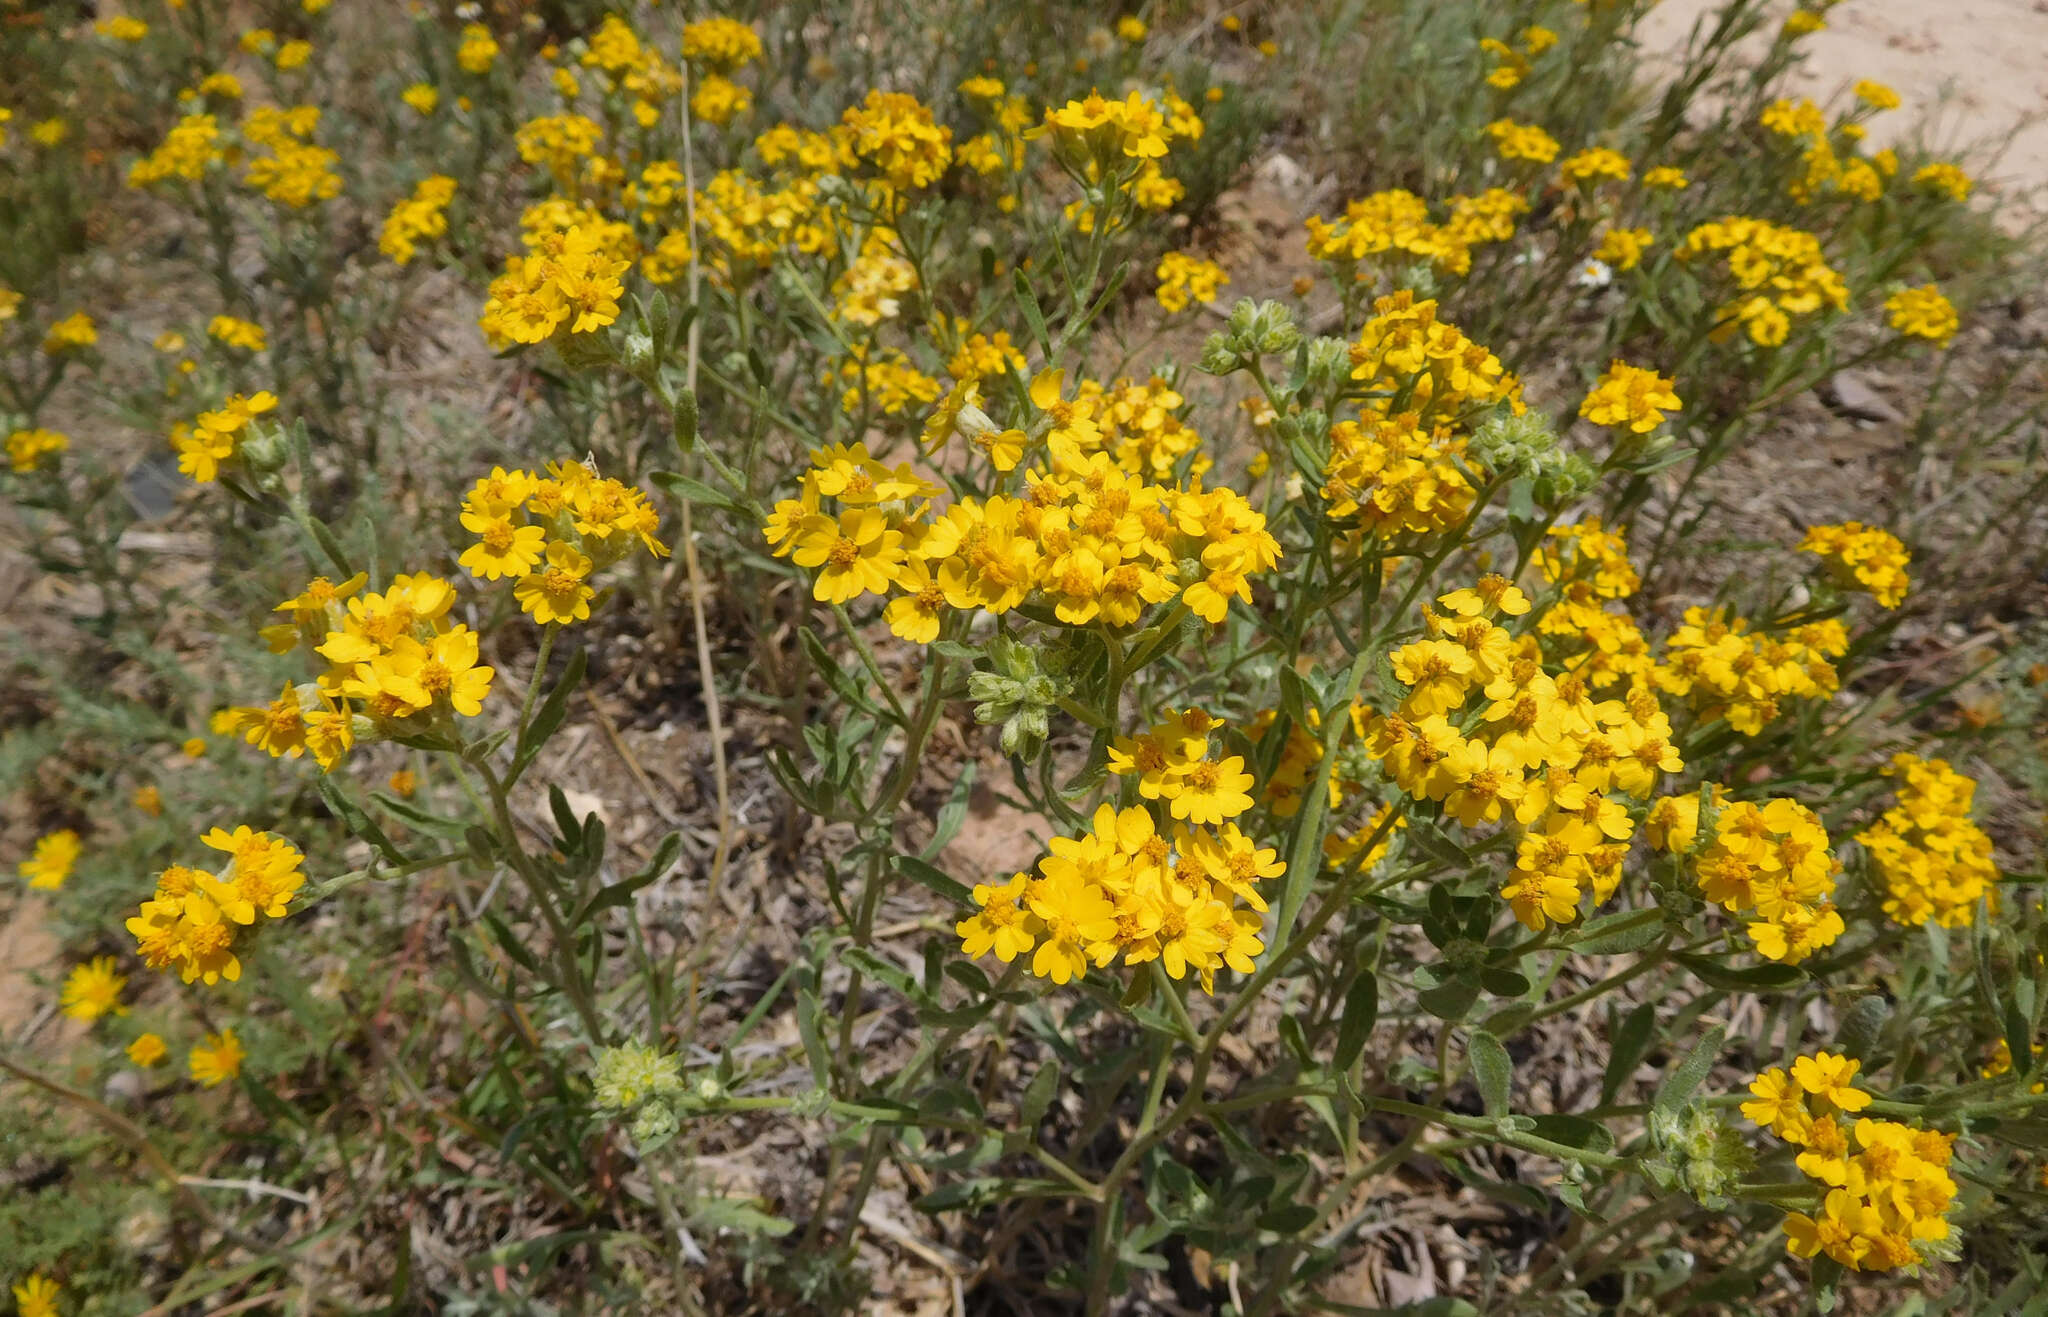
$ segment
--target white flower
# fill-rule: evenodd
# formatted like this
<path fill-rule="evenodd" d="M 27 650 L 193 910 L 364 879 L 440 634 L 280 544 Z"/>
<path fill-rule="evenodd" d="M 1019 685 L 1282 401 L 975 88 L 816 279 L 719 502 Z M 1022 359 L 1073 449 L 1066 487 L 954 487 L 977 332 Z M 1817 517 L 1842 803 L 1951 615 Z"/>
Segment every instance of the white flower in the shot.
<path fill-rule="evenodd" d="M 1597 290 L 1607 287 L 1612 281 L 1612 271 L 1608 265 L 1598 259 L 1589 259 L 1578 268 L 1574 282 L 1577 287 Z"/>

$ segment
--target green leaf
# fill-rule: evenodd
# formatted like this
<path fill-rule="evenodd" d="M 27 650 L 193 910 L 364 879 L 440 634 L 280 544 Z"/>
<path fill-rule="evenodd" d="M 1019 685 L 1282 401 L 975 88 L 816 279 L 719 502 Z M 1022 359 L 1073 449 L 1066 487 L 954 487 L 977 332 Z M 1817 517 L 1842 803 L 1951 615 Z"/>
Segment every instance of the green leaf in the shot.
<path fill-rule="evenodd" d="M 1417 995 L 1417 1002 L 1431 1014 L 1447 1021 L 1455 1021 L 1463 1019 L 1479 996 L 1480 986 L 1475 975 L 1459 974 Z"/>
<path fill-rule="evenodd" d="M 1045 1116 L 1057 1092 L 1060 1075 L 1058 1059 L 1049 1057 L 1034 1075 L 1019 1102 L 1018 1115 L 1020 1128 L 1027 1131 L 1034 1129 Z"/>
<path fill-rule="evenodd" d="M 1741 968 L 1731 968 L 1710 957 L 1681 954 L 1674 958 L 1707 985 L 1729 991 L 1763 993 L 1779 992 L 1806 982 L 1806 975 L 1795 966 L 1771 963 Z"/>
<path fill-rule="evenodd" d="M 1641 950 L 1661 938 L 1666 930 L 1660 920 L 1642 920 L 1642 911 L 1622 911 L 1589 921 L 1571 942 L 1571 950 L 1577 955 L 1616 955 Z"/>
<path fill-rule="evenodd" d="M 947 799 L 938 812 L 932 838 L 919 853 L 919 858 L 929 861 L 934 857 L 958 834 L 966 819 L 978 765 L 969 761 L 954 781 Z"/>
<path fill-rule="evenodd" d="M 559 785 L 551 783 L 548 789 L 549 805 L 560 836 L 565 844 L 565 849 L 571 851 L 576 850 L 582 841 L 583 831 L 581 821 L 577 818 Z"/>
<path fill-rule="evenodd" d="M 672 417 L 672 438 L 680 453 L 687 455 L 693 451 L 698 437 L 698 407 L 694 393 L 687 389 L 678 391 Z"/>
<path fill-rule="evenodd" d="M 323 801 L 351 833 L 371 844 L 386 861 L 394 865 L 404 865 L 406 857 L 362 808 L 348 798 L 330 778 L 324 774 L 316 779 L 316 787 Z"/>
<path fill-rule="evenodd" d="M 1361 969 L 1346 995 L 1332 1064 L 1338 1071 L 1347 1071 L 1359 1058 L 1376 1022 L 1378 1007 L 1378 988 L 1376 976 L 1371 969 Z"/>
<path fill-rule="evenodd" d="M 629 877 L 601 888 L 573 917 L 572 925 L 583 924 L 596 914 L 610 908 L 626 906 L 632 899 L 633 895 L 666 874 L 673 865 L 681 849 L 682 839 L 680 833 L 672 832 L 663 837 L 646 866 Z"/>
<path fill-rule="evenodd" d="M 1672 1070 L 1658 1090 L 1652 1106 L 1659 1112 L 1671 1112 L 1683 1106 L 1704 1079 L 1718 1057 L 1725 1035 L 1725 1026 L 1717 1025 L 1710 1028 L 1695 1047 L 1676 1068 Z"/>
<path fill-rule="evenodd" d="M 1025 272 L 1019 269 L 1014 272 L 1013 286 L 1020 309 L 1045 359 L 1050 360 L 1053 354 L 1044 316 Z"/>
<path fill-rule="evenodd" d="M 372 799 L 386 812 L 421 830 L 437 835 L 451 838 L 462 837 L 468 824 L 463 820 L 429 812 L 408 801 L 387 792 L 372 792 Z"/>
<path fill-rule="evenodd" d="M 1593 1152 L 1605 1152 L 1614 1148 L 1613 1134 L 1600 1122 L 1576 1115 L 1555 1113 L 1533 1116 L 1534 1126 L 1531 1132 L 1544 1139 L 1570 1147 Z"/>
<path fill-rule="evenodd" d="M 1601 1095 L 1602 1105 L 1611 1103 L 1648 1052 L 1656 1022 L 1656 1006 L 1647 1002 L 1638 1006 L 1623 1019 L 1614 1036 L 1608 1061 L 1603 1076 Z"/>
<path fill-rule="evenodd" d="M 482 917 L 484 922 L 502 949 L 523 968 L 534 974 L 540 974 L 539 962 L 498 915 L 486 911 Z"/>
<path fill-rule="evenodd" d="M 678 500 L 698 506 L 705 506 L 728 510 L 736 510 L 736 505 L 731 498 L 705 483 L 677 472 L 657 471 L 649 477 L 654 484 Z"/>
<path fill-rule="evenodd" d="M 1844 1015 L 1838 1034 L 1838 1043 L 1844 1055 L 1863 1062 L 1866 1070 L 1871 1068 L 1870 1059 L 1889 1013 L 1889 1006 L 1883 997 L 1874 994 L 1858 999 Z"/>
<path fill-rule="evenodd" d="M 890 987 L 914 1003 L 922 1003 L 929 1000 L 918 981 L 901 967 L 866 948 L 851 947 L 841 952 L 841 957 L 847 964 L 871 978 Z"/>
<path fill-rule="evenodd" d="M 332 532 L 322 520 L 308 513 L 304 519 L 320 548 L 343 578 L 354 576 L 354 569 Z"/>
<path fill-rule="evenodd" d="M 568 700 L 583 679 L 587 662 L 587 652 L 580 646 L 569 656 L 560 679 L 544 699 L 520 737 L 516 746 L 511 775 L 517 778 L 566 718 Z M 535 672 L 533 680 L 544 680 L 544 673 Z"/>
<path fill-rule="evenodd" d="M 922 858 L 903 854 L 893 857 L 892 865 L 899 873 L 961 907 L 973 907 L 974 903 L 971 890 Z"/>
<path fill-rule="evenodd" d="M 1505 1047 L 1497 1037 L 1483 1030 L 1473 1030 L 1467 1038 L 1467 1054 L 1472 1062 L 1479 1091 L 1487 1114 L 1494 1116 L 1507 1115 L 1510 1109 L 1513 1066 Z"/>
<path fill-rule="evenodd" d="M 709 1198 L 692 1201 L 688 1216 L 692 1225 L 709 1230 L 734 1230 L 750 1235 L 780 1238 L 794 1230 L 794 1223 L 786 1218 L 766 1213 L 745 1200 L 730 1198 Z"/>

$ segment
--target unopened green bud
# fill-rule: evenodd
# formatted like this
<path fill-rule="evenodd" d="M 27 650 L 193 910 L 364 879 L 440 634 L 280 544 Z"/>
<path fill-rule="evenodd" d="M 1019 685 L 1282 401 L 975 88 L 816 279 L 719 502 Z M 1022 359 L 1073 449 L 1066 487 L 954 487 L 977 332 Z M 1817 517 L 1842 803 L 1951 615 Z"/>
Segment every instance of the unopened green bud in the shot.
<path fill-rule="evenodd" d="M 1232 337 L 1220 332 L 1209 335 L 1197 364 L 1200 370 L 1211 375 L 1226 376 L 1244 368 L 1244 361 L 1233 345 Z"/>
<path fill-rule="evenodd" d="M 1305 376 L 1309 391 L 1313 393 L 1329 393 L 1343 386 L 1351 377 L 1350 342 L 1338 338 L 1323 336 L 1311 340 L 1306 349 Z"/>

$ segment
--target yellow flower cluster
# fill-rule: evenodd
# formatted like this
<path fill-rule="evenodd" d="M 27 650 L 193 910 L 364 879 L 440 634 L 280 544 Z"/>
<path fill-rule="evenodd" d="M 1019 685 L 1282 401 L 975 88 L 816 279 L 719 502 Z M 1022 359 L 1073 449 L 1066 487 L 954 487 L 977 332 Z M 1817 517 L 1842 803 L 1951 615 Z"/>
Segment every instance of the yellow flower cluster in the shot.
<path fill-rule="evenodd" d="M 265 106 L 251 110 L 240 126 L 245 142 L 267 154 L 254 154 L 248 159 L 244 181 L 248 187 L 263 192 L 266 197 L 298 210 L 338 195 L 342 181 L 332 168 L 339 159 L 334 151 L 311 144 L 309 140 L 321 114 L 316 106 L 302 105 L 287 109 Z"/>
<path fill-rule="evenodd" d="M 1790 1213 L 1783 1224 L 1789 1254 L 1807 1259 L 1822 1253 L 1849 1269 L 1873 1271 L 1909 1267 L 1945 1255 L 1952 1228 L 1947 1217 L 1958 1187 L 1948 1172 L 1955 1136 L 1853 1114 L 1868 1108 L 1873 1098 L 1853 1083 L 1860 1062 L 1824 1051 L 1795 1059 L 1790 1071 L 1771 1066 L 1749 1086 L 1754 1100 L 1742 1104 L 1743 1115 L 1800 1150 L 1795 1164 L 1822 1192 L 1819 1214 Z"/>
<path fill-rule="evenodd" d="M 1954 307 L 1935 284 L 1902 288 L 1886 299 L 1885 308 L 1892 328 L 1902 334 L 1945 345 L 1960 328 L 1960 318 Z"/>
<path fill-rule="evenodd" d="M 157 876 L 155 893 L 126 924 L 147 967 L 154 969 L 176 968 L 186 984 L 202 979 L 208 985 L 240 979 L 241 967 L 233 948 L 238 932 L 262 919 L 283 919 L 304 881 L 303 856 L 289 841 L 242 825 L 230 833 L 216 827 L 199 839 L 203 844 L 230 857 L 225 866 L 214 873 L 173 864 Z"/>
<path fill-rule="evenodd" d="M 859 254 L 833 284 L 835 318 L 847 323 L 871 327 L 896 316 L 899 309 L 898 295 L 917 287 L 916 267 L 901 251 L 900 239 L 893 229 L 879 225 L 869 230 Z"/>
<path fill-rule="evenodd" d="M 71 874 L 82 851 L 81 839 L 76 831 L 66 828 L 44 835 L 36 841 L 31 857 L 18 863 L 17 872 L 32 890 L 59 890 Z"/>
<path fill-rule="evenodd" d="M 570 113 L 556 116 L 540 116 L 523 123 L 515 133 L 515 146 L 524 162 L 545 166 L 559 186 L 574 188 L 588 176 L 590 182 L 600 182 L 611 175 L 616 166 L 597 154 L 603 139 L 603 129 L 596 121 L 580 114 Z"/>
<path fill-rule="evenodd" d="M 1626 181 L 1631 175 L 1632 167 L 1627 157 L 1610 148 L 1592 147 L 1579 151 L 1559 163 L 1559 174 L 1566 181 L 1590 186 L 1604 179 Z"/>
<path fill-rule="evenodd" d="M 1602 903 L 1615 891 L 1635 824 L 1621 796 L 1647 799 L 1660 775 L 1683 770 L 1669 723 L 1648 690 L 1632 689 L 1625 701 L 1596 700 L 1582 675 L 1562 667 L 1553 674 L 1534 636 L 1517 637 L 1492 619 L 1530 614 L 1531 601 L 1506 577 L 1491 575 L 1437 600 L 1444 612 L 1424 608 L 1425 636 L 1389 654 L 1394 678 L 1408 690 L 1395 711 L 1370 720 L 1366 749 L 1410 797 L 1442 802 L 1445 814 L 1467 828 L 1503 821 L 1520 827 L 1514 869 L 1502 892 L 1519 920 L 1532 929 L 1574 919 L 1586 890 Z"/>
<path fill-rule="evenodd" d="M 1464 275 L 1471 270 L 1473 247 L 1512 238 L 1518 217 L 1530 208 L 1522 195 L 1504 188 L 1491 188 L 1475 196 L 1457 195 L 1447 200 L 1448 217 L 1441 225 L 1431 220 L 1427 202 L 1402 188 L 1379 192 L 1352 201 L 1335 222 L 1315 215 L 1307 220 L 1309 255 L 1337 266 L 1340 284 L 1375 278 L 1374 270 L 1358 268 L 1371 258 L 1398 254 L 1428 261 L 1449 274 Z"/>
<path fill-rule="evenodd" d="M 1860 201 L 1876 201 L 1882 196 L 1886 181 L 1897 171 L 1896 153 L 1886 149 L 1866 159 L 1855 151 L 1865 132 L 1859 124 L 1840 124 L 1835 135 L 1848 150 L 1846 160 L 1831 137 L 1826 114 L 1810 100 L 1778 99 L 1761 112 L 1760 125 L 1801 150 L 1800 170 L 1789 179 L 1787 193 L 1803 206 L 1824 195 L 1837 195 Z"/>
<path fill-rule="evenodd" d="M 195 113 L 184 117 L 168 131 L 162 143 L 150 154 L 132 165 L 126 178 L 130 186 L 140 188 L 173 179 L 196 181 L 202 177 L 208 165 L 225 157 L 225 147 L 217 117 L 210 113 Z"/>
<path fill-rule="evenodd" d="M 894 348 L 871 349 L 863 345 L 856 345 L 856 351 L 834 373 L 849 383 L 841 398 L 842 409 L 849 414 L 858 413 L 864 401 L 890 415 L 897 415 L 914 406 L 929 405 L 938 399 L 942 391 L 940 382 L 917 369 L 903 352 Z"/>
<path fill-rule="evenodd" d="M 1518 123 L 1510 118 L 1501 118 L 1486 125 L 1485 132 L 1495 140 L 1495 150 L 1505 160 L 1547 164 L 1556 158 L 1561 148 L 1559 142 L 1540 126 Z"/>
<path fill-rule="evenodd" d="M 1786 699 L 1828 699 L 1839 687 L 1839 677 L 1831 661 L 1848 651 L 1847 630 L 1837 618 L 1809 623 L 1780 636 L 1750 633 L 1746 620 L 1696 606 L 1686 609 L 1682 625 L 1666 639 L 1664 656 L 1651 674 L 1659 690 L 1691 700 L 1701 720 L 1724 718 L 1731 728 L 1752 737 L 1779 715 Z"/>
<path fill-rule="evenodd" d="M 267 336 L 260 324 L 226 315 L 219 315 L 212 318 L 208 327 L 209 336 L 226 346 L 253 353 L 263 351 L 267 345 Z"/>
<path fill-rule="evenodd" d="M 1260 934 L 1266 903 L 1257 885 L 1286 871 L 1274 848 L 1262 848 L 1230 820 L 1251 807 L 1251 777 L 1239 757 L 1209 758 L 1209 734 L 1221 725 L 1198 709 L 1189 709 L 1135 738 L 1118 738 L 1111 770 L 1138 777 L 1141 795 L 1158 805 L 1100 806 L 1086 834 L 1053 838 L 1035 876 L 1019 872 L 1002 885 L 980 884 L 972 892 L 979 912 L 955 925 L 965 954 L 973 958 L 992 952 L 1005 964 L 1032 950 L 1031 973 L 1060 985 L 1121 958 L 1128 967 L 1157 960 L 1174 980 L 1194 971 L 1205 992 L 1212 992 L 1218 968 L 1249 974 L 1264 947 Z M 1163 804 L 1170 825 L 1154 816 Z"/>
<path fill-rule="evenodd" d="M 1935 162 L 1922 167 L 1913 176 L 1912 183 L 1936 195 L 1959 202 L 1967 199 L 1973 189 L 1973 179 L 1959 167 L 1950 162 Z"/>
<path fill-rule="evenodd" d="M 97 329 L 91 317 L 81 310 L 50 324 L 41 347 L 44 352 L 53 356 L 73 352 L 80 352 L 95 346 L 98 341 Z"/>
<path fill-rule="evenodd" d="M 1355 522 L 1354 545 L 1366 534 L 1437 533 L 1455 526 L 1468 512 L 1475 493 L 1459 465 L 1467 447 L 1460 423 L 1478 408 L 1504 401 L 1520 411 L 1519 384 L 1491 352 L 1436 316 L 1435 300 L 1418 301 L 1404 289 L 1376 301 L 1374 314 L 1349 350 L 1352 380 L 1366 395 L 1359 418 L 1333 424 L 1321 493 L 1329 517 Z"/>
<path fill-rule="evenodd" d="M 1534 558 L 1543 581 L 1558 587 L 1558 600 L 1538 619 L 1538 632 L 1569 648 L 1561 655 L 1593 691 L 1604 691 L 1624 681 L 1637 687 L 1654 671 L 1648 644 L 1627 611 L 1608 608 L 1608 604 L 1632 597 L 1640 584 L 1621 534 L 1606 529 L 1599 517 L 1551 528 Z"/>
<path fill-rule="evenodd" d="M 600 475 L 580 462 L 549 463 L 544 476 L 498 468 L 478 479 L 464 502 L 461 522 L 479 540 L 461 554 L 460 565 L 482 580 L 514 579 L 514 594 L 524 611 L 542 625 L 588 620 L 594 590 L 587 578 L 624 558 L 638 544 L 660 559 L 669 551 L 655 536 L 660 517 L 639 489 Z"/>
<path fill-rule="evenodd" d="M 1164 173 L 1160 164 L 1175 142 L 1199 140 L 1205 124 L 1191 105 L 1169 89 L 1156 101 L 1134 90 L 1118 101 L 1093 92 L 1084 99 L 1045 109 L 1043 121 L 1023 134 L 1026 139 L 1049 139 L 1056 161 L 1076 180 L 1091 190 L 1109 181 L 1126 190 L 1134 204 L 1143 210 L 1165 210 L 1185 195 L 1184 185 Z M 1079 198 L 1067 207 L 1067 215 L 1083 233 L 1093 233 L 1100 207 Z"/>
<path fill-rule="evenodd" d="M 625 293 L 621 275 L 630 267 L 630 259 L 617 257 L 596 225 L 575 224 L 538 235 L 526 256 L 507 256 L 505 272 L 493 281 L 478 325 L 495 346 L 543 343 L 565 327 L 569 334 L 589 333 L 613 323 L 619 314 L 619 298 Z"/>
<path fill-rule="evenodd" d="M 379 250 L 401 267 L 408 264 L 416 254 L 417 244 L 440 237 L 447 232 L 446 208 L 455 195 L 457 184 L 453 178 L 443 175 L 433 175 L 419 182 L 409 198 L 399 201 L 385 219 L 380 233 Z"/>
<path fill-rule="evenodd" d="M 1733 216 L 1698 226 L 1689 233 L 1673 254 L 1683 262 L 1708 254 L 1720 254 L 1739 294 L 1717 312 L 1717 338 L 1728 336 L 1740 325 L 1754 343 L 1771 348 L 1787 341 L 1794 317 L 1809 316 L 1829 307 L 1840 312 L 1848 306 L 1848 289 L 1840 274 L 1828 265 L 1817 237 L 1808 232 L 1749 217 Z"/>
<path fill-rule="evenodd" d="M 1639 265 L 1644 254 L 1655 243 L 1655 237 L 1648 228 L 1612 228 L 1605 232 L 1592 257 L 1606 264 L 1616 271 L 1632 270 Z"/>
<path fill-rule="evenodd" d="M 1209 302 L 1215 299 L 1221 286 L 1230 282 L 1228 273 L 1216 262 L 1179 251 L 1169 251 L 1162 256 L 1155 273 L 1159 283 L 1156 293 L 1158 304 L 1169 313 L 1179 313 L 1195 302 Z"/>
<path fill-rule="evenodd" d="M 660 105 L 680 93 L 683 86 L 682 74 L 665 60 L 653 45 L 641 42 L 630 26 L 616 14 L 608 14 L 590 37 L 579 61 L 582 67 L 596 71 L 609 100 L 628 100 L 635 121 L 644 129 L 658 122 Z M 732 86 L 714 75 L 704 78 L 704 86 L 715 82 Z"/>
<path fill-rule="evenodd" d="M 686 24 L 682 32 L 681 49 L 684 58 L 722 72 L 730 72 L 757 59 L 763 51 L 761 39 L 752 27 L 733 18 L 715 17 Z"/>
<path fill-rule="evenodd" d="M 487 25 L 471 22 L 462 29 L 457 54 L 457 65 L 466 73 L 480 75 L 489 71 L 500 53 L 500 48 Z"/>
<path fill-rule="evenodd" d="M 892 470 L 872 458 L 864 444 L 816 450 L 800 498 L 777 503 L 764 528 L 775 554 L 817 571 L 813 596 L 826 603 L 844 603 L 868 594 L 895 595 L 885 613 L 893 632 L 918 644 L 937 638 L 946 609 L 1013 610 L 1035 596 L 1068 625 L 1132 625 L 1149 606 L 1178 598 L 1205 621 L 1221 622 L 1231 598 L 1250 602 L 1250 577 L 1271 570 L 1280 552 L 1261 515 L 1231 489 L 1196 490 L 1145 483 L 1108 453 L 1091 404 L 1060 399 L 1061 371 L 1042 372 L 1031 388 L 1053 468 L 1032 471 L 1024 497 L 964 498 L 937 514 L 930 501 L 940 491 L 903 464 Z M 928 431 L 941 440 L 956 431 L 968 436 L 1003 471 L 1015 467 L 1027 440 L 1023 431 L 999 431 L 973 407 L 974 385 L 963 382 Z M 1191 561 L 1199 574 L 1183 579 L 1182 567 Z M 828 496 L 839 505 L 836 513 L 821 506 Z"/>
<path fill-rule="evenodd" d="M 1583 400 L 1578 415 L 1604 427 L 1625 427 L 1636 434 L 1649 433 L 1667 420 L 1667 412 L 1677 410 L 1683 405 L 1671 381 L 1653 370 L 1629 365 L 1616 359 Z"/>
<path fill-rule="evenodd" d="M 1854 521 L 1842 524 L 1811 526 L 1797 548 L 1814 553 L 1826 560 L 1837 582 L 1845 588 L 1868 592 L 1885 608 L 1896 608 L 1902 603 L 1910 583 L 1907 568 L 1911 556 L 1901 541 L 1889 532 Z"/>
<path fill-rule="evenodd" d="M 1524 29 L 1520 35 L 1522 46 L 1520 50 L 1496 38 L 1483 38 L 1479 44 L 1482 52 L 1496 57 L 1500 62 L 1486 75 L 1485 83 L 1498 90 L 1510 90 L 1521 84 L 1531 69 L 1531 62 L 1557 43 L 1557 34 L 1549 28 L 1533 25 Z"/>
<path fill-rule="evenodd" d="M 5 440 L 5 452 L 11 470 L 17 474 L 26 474 L 54 464 L 50 460 L 68 449 L 70 439 L 63 433 L 42 428 L 13 430 Z"/>
<path fill-rule="evenodd" d="M 1901 925 L 1920 926 L 1931 920 L 1945 928 L 1972 924 L 1980 899 L 1996 911 L 1998 874 L 1990 838 L 1970 819 L 1976 781 L 1955 771 L 1946 761 L 1901 753 L 1894 756 L 1884 773 L 1899 781 L 1895 803 L 1875 822 L 1855 836 L 1868 853 L 1884 890 L 1883 909 Z"/>
<path fill-rule="evenodd" d="M 216 410 L 200 413 L 190 425 L 180 423 L 174 426 L 169 442 L 178 457 L 179 470 L 199 483 L 211 483 L 217 479 L 223 467 L 235 464 L 243 440 L 255 418 L 276 408 L 279 400 L 267 390 L 250 396 L 232 395 Z"/>
<path fill-rule="evenodd" d="M 1775 962 L 1796 963 L 1838 939 L 1846 927 L 1832 900 L 1840 864 L 1831 851 L 1825 828 L 1809 808 L 1786 797 L 1761 803 L 1727 800 L 1720 788 L 1710 786 L 1697 793 L 1662 798 L 1651 808 L 1644 827 L 1650 844 L 1685 859 L 1703 895 L 1732 913 L 1757 915 L 1744 925 L 1759 954 Z"/>
<path fill-rule="evenodd" d="M 897 192 L 928 188 L 942 175 L 952 160 L 951 129 L 937 123 L 930 108 L 908 94 L 871 89 L 860 106 L 848 106 L 836 131 L 842 158 L 848 164 L 870 166 L 887 187 Z"/>

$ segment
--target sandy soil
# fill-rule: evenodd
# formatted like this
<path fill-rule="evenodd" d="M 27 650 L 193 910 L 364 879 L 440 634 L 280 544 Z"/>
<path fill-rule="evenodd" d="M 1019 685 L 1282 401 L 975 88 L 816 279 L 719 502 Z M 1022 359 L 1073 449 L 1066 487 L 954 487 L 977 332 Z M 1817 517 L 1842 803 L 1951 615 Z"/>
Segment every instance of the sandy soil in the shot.
<path fill-rule="evenodd" d="M 1860 78 L 1873 78 L 1897 89 L 1906 102 L 1900 111 L 1878 116 L 1871 135 L 1881 144 L 1913 135 L 1925 119 L 1928 141 L 1939 148 L 1992 145 L 2013 134 L 2009 150 L 1983 181 L 1985 188 L 2010 196 L 2033 194 L 2036 205 L 2048 204 L 2048 0 L 1845 0 L 1828 15 L 1828 29 L 1805 39 L 1806 66 L 1796 80 L 1817 101 L 1842 92 Z M 1722 0 L 1665 0 L 1641 22 L 1637 32 L 1647 53 L 1675 61 L 1695 20 L 1717 9 Z"/>

